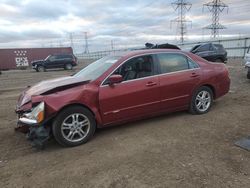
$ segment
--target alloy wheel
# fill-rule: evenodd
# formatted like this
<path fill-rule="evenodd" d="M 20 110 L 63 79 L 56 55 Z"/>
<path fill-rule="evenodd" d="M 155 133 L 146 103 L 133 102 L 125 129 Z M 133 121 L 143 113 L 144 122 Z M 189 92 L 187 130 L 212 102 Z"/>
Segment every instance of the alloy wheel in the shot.
<path fill-rule="evenodd" d="M 70 115 L 67 117 L 66 117 L 61 126 L 61 132 L 63 137 L 70 142 L 78 142 L 82 140 L 88 135 L 90 128 L 90 122 L 87 116 L 84 115 L 79 113 L 75 113 Z"/>
<path fill-rule="evenodd" d="M 204 91 L 200 91 L 197 95 L 195 100 L 195 104 L 198 111 L 199 110 L 201 112 L 205 112 L 210 107 L 212 99 L 211 100 L 211 95 L 208 91 L 202 90 Z"/>

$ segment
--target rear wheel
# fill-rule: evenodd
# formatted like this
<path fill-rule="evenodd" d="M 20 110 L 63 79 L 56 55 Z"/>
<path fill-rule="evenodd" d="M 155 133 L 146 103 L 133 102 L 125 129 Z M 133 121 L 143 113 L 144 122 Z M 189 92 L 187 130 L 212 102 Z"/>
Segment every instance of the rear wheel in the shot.
<path fill-rule="evenodd" d="M 206 113 L 210 110 L 213 100 L 213 94 L 212 90 L 208 87 L 206 86 L 202 86 L 196 91 L 192 97 L 192 100 L 190 105 L 190 109 L 189 111 L 193 114 L 202 114 Z"/>
<path fill-rule="evenodd" d="M 65 70 L 72 70 L 73 66 L 70 64 L 66 64 L 65 66 Z"/>
<path fill-rule="evenodd" d="M 72 147 L 73 146 L 77 146 L 87 142 L 93 135 L 95 131 L 96 125 L 94 117 L 92 113 L 87 109 L 83 107 L 79 106 L 71 106 L 60 112 L 54 121 L 52 127 L 53 133 L 55 138 L 58 143 L 64 146 Z"/>
<path fill-rule="evenodd" d="M 44 66 L 38 66 L 36 70 L 38 71 L 36 72 L 45 72 L 45 70 Z"/>

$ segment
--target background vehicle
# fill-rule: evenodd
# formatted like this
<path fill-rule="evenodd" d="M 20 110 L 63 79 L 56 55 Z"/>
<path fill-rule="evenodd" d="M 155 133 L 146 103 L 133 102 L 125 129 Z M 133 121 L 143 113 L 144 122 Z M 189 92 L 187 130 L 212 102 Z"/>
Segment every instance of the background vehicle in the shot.
<path fill-rule="evenodd" d="M 77 59 L 74 55 L 70 54 L 59 54 L 55 55 L 50 55 L 44 60 L 37 60 L 32 62 L 32 68 L 36 70 L 38 72 L 46 71 L 46 69 L 63 68 L 66 70 L 70 70 L 75 66 L 77 65 Z"/>
<path fill-rule="evenodd" d="M 245 68 L 247 68 L 247 78 L 250 79 L 250 46 L 249 46 L 246 53 L 244 58 L 245 62 Z"/>
<path fill-rule="evenodd" d="M 191 53 L 183 52 L 179 50 L 163 50 L 155 49 L 153 50 L 141 50 L 128 52 L 124 54 L 105 57 L 89 65 L 73 76 L 44 81 L 26 89 L 19 98 L 16 111 L 19 115 L 19 123 L 30 127 L 30 140 L 36 140 L 36 143 L 46 141 L 45 135 L 50 136 L 50 129 L 58 143 L 65 146 L 75 146 L 86 142 L 91 138 L 95 131 L 96 127 L 104 127 L 158 115 L 164 113 L 184 110 L 188 110 L 193 114 L 204 114 L 210 110 L 213 100 L 225 95 L 229 91 L 230 81 L 227 68 L 224 64 L 213 64 Z"/>
<path fill-rule="evenodd" d="M 226 63 L 227 59 L 227 53 L 223 46 L 224 45 L 219 44 L 207 43 L 203 44 L 200 44 L 193 47 L 190 51 L 191 52 L 209 61 L 216 62 L 222 62 Z"/>

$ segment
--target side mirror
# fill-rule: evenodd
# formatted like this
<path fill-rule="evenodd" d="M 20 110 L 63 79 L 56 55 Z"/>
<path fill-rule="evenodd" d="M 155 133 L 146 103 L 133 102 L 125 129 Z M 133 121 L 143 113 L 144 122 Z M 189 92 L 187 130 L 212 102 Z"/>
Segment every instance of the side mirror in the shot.
<path fill-rule="evenodd" d="M 112 85 L 116 83 L 119 83 L 123 81 L 123 79 L 122 75 L 116 74 L 112 75 L 109 77 L 109 84 Z"/>

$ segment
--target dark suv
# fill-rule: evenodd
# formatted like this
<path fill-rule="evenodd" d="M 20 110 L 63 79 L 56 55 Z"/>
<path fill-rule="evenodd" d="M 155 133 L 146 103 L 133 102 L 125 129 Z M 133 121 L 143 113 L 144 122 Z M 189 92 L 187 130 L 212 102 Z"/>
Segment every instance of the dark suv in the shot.
<path fill-rule="evenodd" d="M 59 54 L 57 55 L 50 55 L 44 60 L 37 60 L 32 62 L 32 68 L 36 70 L 38 72 L 42 72 L 47 70 L 45 69 L 63 68 L 66 70 L 70 70 L 75 66 L 77 65 L 77 59 L 74 55 L 70 54 Z"/>
<path fill-rule="evenodd" d="M 221 62 L 226 63 L 227 59 L 227 53 L 223 46 L 224 45 L 219 44 L 207 43 L 203 44 L 200 44 L 193 47 L 190 51 L 195 54 L 209 61 L 216 62 Z"/>

